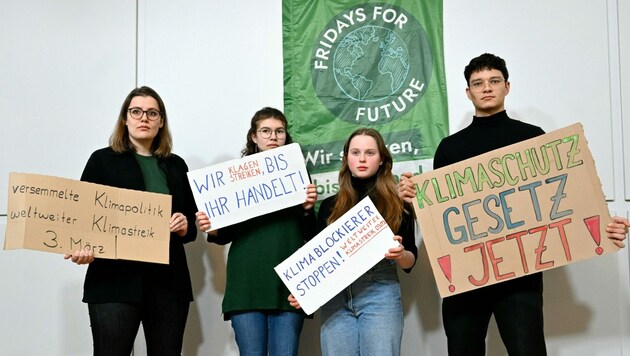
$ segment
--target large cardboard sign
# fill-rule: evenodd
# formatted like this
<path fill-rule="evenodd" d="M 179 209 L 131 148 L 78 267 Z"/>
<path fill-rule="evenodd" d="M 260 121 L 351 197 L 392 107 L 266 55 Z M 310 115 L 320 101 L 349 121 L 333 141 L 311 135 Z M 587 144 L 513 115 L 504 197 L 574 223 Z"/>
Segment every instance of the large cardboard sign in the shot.
<path fill-rule="evenodd" d="M 307 314 L 311 314 L 381 260 L 388 249 L 399 245 L 393 238 L 393 233 L 374 205 L 370 198 L 366 197 L 345 214 L 284 261 L 274 268 L 276 272 Z"/>
<path fill-rule="evenodd" d="M 440 295 L 445 297 L 604 254 L 618 249 L 606 236 L 605 228 L 610 219 L 602 190 L 581 124 L 574 125 L 417 176 L 413 177 L 417 192 L 414 206 L 421 228 Z"/>
<path fill-rule="evenodd" d="M 212 230 L 244 221 L 250 218 L 279 210 L 302 203 L 306 200 L 306 190 L 309 178 L 299 144 L 294 143 L 244 157 L 188 172 L 188 177 L 198 210 L 206 212 L 212 223 Z"/>
<path fill-rule="evenodd" d="M 169 263 L 169 243 L 170 235 L 169 222 L 171 214 L 171 196 L 167 195 L 117 188 L 86 182 L 50 176 L 20 173 L 9 173 L 8 212 L 4 249 L 29 249 L 62 254 L 71 253 L 79 249 L 90 248 L 97 258 L 120 259 L 161 263 L 165 264 Z"/>

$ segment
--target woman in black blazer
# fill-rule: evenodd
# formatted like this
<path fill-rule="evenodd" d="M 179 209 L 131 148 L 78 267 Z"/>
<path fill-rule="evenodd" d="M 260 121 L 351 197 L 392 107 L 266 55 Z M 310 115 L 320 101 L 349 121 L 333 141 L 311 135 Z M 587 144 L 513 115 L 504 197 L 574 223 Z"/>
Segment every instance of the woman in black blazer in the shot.
<path fill-rule="evenodd" d="M 110 138 L 109 146 L 95 151 L 88 160 L 80 180 L 116 187 L 168 194 L 172 196 L 172 215 L 170 221 L 170 264 L 164 264 L 108 259 L 95 259 L 91 251 L 81 250 L 64 257 L 78 264 L 89 264 L 85 280 L 83 300 L 88 305 L 94 345 L 94 355 L 130 355 L 141 321 L 144 331 L 149 355 L 180 355 L 189 304 L 193 300 L 191 283 L 183 244 L 195 240 L 197 233 L 195 222 L 196 205 L 186 176 L 188 168 L 183 159 L 171 152 L 172 144 L 164 102 L 154 90 L 145 86 L 131 91 L 123 103 L 115 129 Z"/>

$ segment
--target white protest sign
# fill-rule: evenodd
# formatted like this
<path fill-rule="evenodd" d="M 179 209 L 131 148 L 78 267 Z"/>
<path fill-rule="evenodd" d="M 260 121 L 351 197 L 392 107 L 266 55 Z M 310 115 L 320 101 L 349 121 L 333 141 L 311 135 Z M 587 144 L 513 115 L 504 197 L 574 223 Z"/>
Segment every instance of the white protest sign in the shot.
<path fill-rule="evenodd" d="M 274 268 L 276 272 L 307 314 L 311 314 L 381 260 L 389 248 L 398 246 L 398 242 L 393 239 L 394 234 L 380 214 L 369 197 L 366 197 L 336 221 L 325 229 L 287 259 Z"/>
<path fill-rule="evenodd" d="M 212 230 L 231 225 L 258 216 L 279 210 L 305 202 L 306 198 L 306 188 L 310 181 L 299 144 L 295 143 L 203 168 L 188 172 L 188 178 L 198 210 L 206 213 L 212 223 Z"/>

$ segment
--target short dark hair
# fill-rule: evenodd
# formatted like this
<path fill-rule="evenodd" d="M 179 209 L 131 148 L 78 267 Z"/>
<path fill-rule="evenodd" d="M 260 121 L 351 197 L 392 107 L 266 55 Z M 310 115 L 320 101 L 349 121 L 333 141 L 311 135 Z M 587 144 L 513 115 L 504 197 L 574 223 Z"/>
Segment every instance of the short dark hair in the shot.
<path fill-rule="evenodd" d="M 271 118 L 281 121 L 286 132 L 285 146 L 294 142 L 288 131 L 288 122 L 284 114 L 278 109 L 270 107 L 264 107 L 255 113 L 250 122 L 250 128 L 247 133 L 246 145 L 241 152 L 242 157 L 253 154 L 258 152 L 258 147 L 251 137 L 257 133 L 259 122 Z"/>
<path fill-rule="evenodd" d="M 500 71 L 503 75 L 505 81 L 508 81 L 509 74 L 507 69 L 505 60 L 493 54 L 485 53 L 481 55 L 472 59 L 469 64 L 465 67 L 464 71 L 464 75 L 466 80 L 467 85 L 469 85 L 470 78 L 472 74 L 484 70 L 490 70 L 495 69 Z"/>

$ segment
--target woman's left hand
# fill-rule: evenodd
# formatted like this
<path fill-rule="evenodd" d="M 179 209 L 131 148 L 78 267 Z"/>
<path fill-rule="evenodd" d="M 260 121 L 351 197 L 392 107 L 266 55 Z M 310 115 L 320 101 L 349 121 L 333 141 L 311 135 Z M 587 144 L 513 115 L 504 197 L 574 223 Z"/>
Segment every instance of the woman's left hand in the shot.
<path fill-rule="evenodd" d="M 405 250 L 403 245 L 402 244 L 402 237 L 397 235 L 392 238 L 400 244 L 396 247 L 395 247 L 388 249 L 388 251 L 385 255 L 385 259 L 390 259 L 399 260 L 404 258 L 405 254 Z"/>
<path fill-rule="evenodd" d="M 307 186 L 306 195 L 307 193 L 306 200 L 303 204 L 303 206 L 304 210 L 308 210 L 312 209 L 317 200 L 317 195 L 316 186 L 312 183 Z"/>
<path fill-rule="evenodd" d="M 171 216 L 170 223 L 170 231 L 175 233 L 179 236 L 182 237 L 187 234 L 188 226 L 188 222 L 186 217 L 183 213 L 176 212 Z"/>

